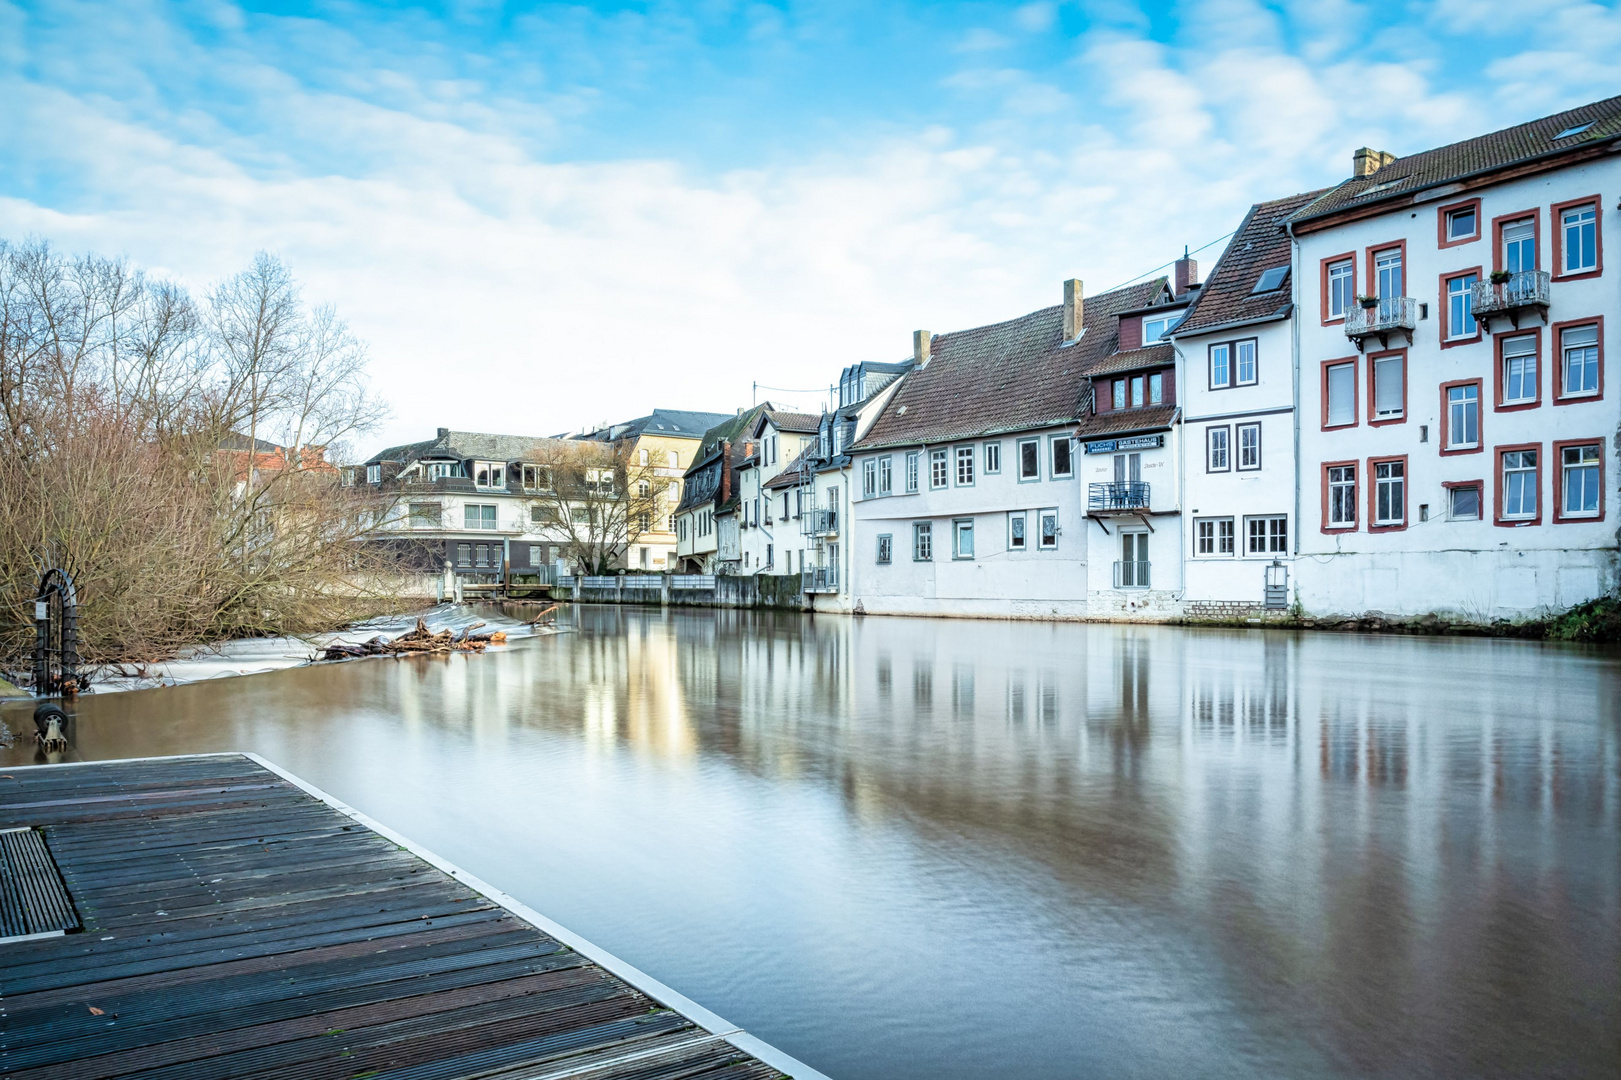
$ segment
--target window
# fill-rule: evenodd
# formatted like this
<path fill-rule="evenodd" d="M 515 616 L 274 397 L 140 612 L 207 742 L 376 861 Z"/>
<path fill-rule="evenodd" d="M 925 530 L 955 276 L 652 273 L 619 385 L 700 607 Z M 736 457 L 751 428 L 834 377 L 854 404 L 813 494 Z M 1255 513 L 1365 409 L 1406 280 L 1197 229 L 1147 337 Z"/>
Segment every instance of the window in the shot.
<path fill-rule="evenodd" d="M 537 524 L 556 524 L 559 520 L 558 511 L 556 507 L 548 505 L 535 505 L 530 508 L 531 522 Z"/>
<path fill-rule="evenodd" d="M 543 554 L 541 545 L 536 544 L 528 545 L 529 567 L 538 568 L 543 564 Z"/>
<path fill-rule="evenodd" d="M 1476 274 L 1470 273 L 1446 279 L 1446 318 L 1445 337 L 1449 340 L 1475 337 L 1478 333 L 1477 325 L 1472 313 L 1472 289 L 1478 279 Z"/>
<path fill-rule="evenodd" d="M 675 481 L 671 481 L 667 484 L 666 495 L 669 500 L 674 501 L 678 500 L 680 493 L 679 482 Z"/>
<path fill-rule="evenodd" d="M 492 565 L 491 560 L 491 545 L 481 543 L 475 545 L 475 560 L 474 565 L 477 567 L 488 567 Z"/>
<path fill-rule="evenodd" d="M 975 461 L 975 452 L 973 447 L 958 447 L 956 451 L 956 486 L 970 486 L 974 484 Z"/>
<path fill-rule="evenodd" d="M 1506 519 L 1534 519 L 1537 515 L 1537 491 L 1538 451 L 1533 449 L 1504 451 L 1501 456 L 1502 464 L 1502 517 Z"/>
<path fill-rule="evenodd" d="M 878 564 L 886 565 L 892 563 L 892 534 L 879 534 L 877 538 L 877 551 L 876 560 Z"/>
<path fill-rule="evenodd" d="M 1480 444 L 1480 390 L 1478 382 L 1446 386 L 1446 427 L 1444 445 L 1447 450 L 1477 449 Z"/>
<path fill-rule="evenodd" d="M 1386 421 L 1400 418 L 1404 415 L 1405 391 L 1404 354 L 1394 354 L 1370 359 L 1370 370 L 1372 382 L 1373 421 Z"/>
<path fill-rule="evenodd" d="M 1502 340 L 1502 402 L 1507 405 L 1534 403 L 1538 398 L 1537 339 L 1535 335 L 1525 335 Z"/>
<path fill-rule="evenodd" d="M 1533 220 L 1524 220 L 1504 225 L 1501 232 L 1503 248 L 1503 268 L 1512 274 L 1536 269 L 1537 263 L 1535 224 Z"/>
<path fill-rule="evenodd" d="M 1222 343 L 1209 346 L 1210 366 L 1210 389 L 1226 388 L 1231 386 L 1231 343 Z"/>
<path fill-rule="evenodd" d="M 1132 408 L 1141 408 L 1145 403 L 1145 380 L 1143 376 L 1135 376 L 1130 379 L 1130 403 Z"/>
<path fill-rule="evenodd" d="M 1478 207 L 1473 204 L 1446 211 L 1444 217 L 1444 230 L 1445 240 L 1451 244 L 1476 238 L 1478 234 Z"/>
<path fill-rule="evenodd" d="M 913 557 L 915 561 L 932 561 L 932 523 L 922 522 L 913 525 Z"/>
<path fill-rule="evenodd" d="M 1374 505 L 1372 525 L 1376 527 L 1391 527 L 1403 524 L 1405 517 L 1405 463 L 1401 461 L 1372 462 L 1374 485 Z"/>
<path fill-rule="evenodd" d="M 1288 264 L 1264 270 L 1252 291 L 1253 295 L 1277 290 L 1283 287 L 1288 278 L 1290 268 Z"/>
<path fill-rule="evenodd" d="M 1563 329 L 1560 334 L 1562 395 L 1566 397 L 1596 395 L 1599 389 L 1599 338 L 1597 324 Z"/>
<path fill-rule="evenodd" d="M 1015 511 L 1008 514 L 1008 547 L 1010 551 L 1022 551 L 1027 550 L 1027 513 L 1023 511 Z"/>
<path fill-rule="evenodd" d="M 378 485 L 381 481 L 381 464 L 370 464 L 366 466 L 366 482 Z"/>
<path fill-rule="evenodd" d="M 1151 405 L 1163 404 L 1163 374 L 1155 372 L 1148 375 L 1148 400 Z"/>
<path fill-rule="evenodd" d="M 1355 360 L 1347 362 L 1325 365 L 1325 428 L 1356 424 Z"/>
<path fill-rule="evenodd" d="M 1145 345 L 1156 342 L 1166 335 L 1181 318 L 1183 312 L 1179 311 L 1161 316 L 1144 317 L 1142 324 L 1142 340 Z"/>
<path fill-rule="evenodd" d="M 1058 521 L 1058 512 L 1056 508 L 1049 508 L 1038 511 L 1039 528 L 1038 547 L 1043 550 L 1054 550 L 1058 545 L 1059 526 Z"/>
<path fill-rule="evenodd" d="M 460 463 L 444 462 L 427 463 L 427 477 L 431 481 L 449 477 L 458 477 L 462 475 Z"/>
<path fill-rule="evenodd" d="M 1238 456 L 1237 469 L 1242 470 L 1256 470 L 1261 468 L 1261 426 L 1258 422 L 1237 425 L 1238 447 Z"/>
<path fill-rule="evenodd" d="M 970 560 L 974 558 L 974 525 L 972 519 L 961 519 L 953 521 L 953 559 Z"/>
<path fill-rule="evenodd" d="M 887 497 L 893 493 L 893 464 L 892 457 L 886 455 L 878 460 L 878 495 Z M 786 517 L 786 501 L 784 515 Z"/>
<path fill-rule="evenodd" d="M 1595 270 L 1598 266 L 1597 243 L 1597 221 L 1596 204 L 1590 203 L 1563 209 L 1560 213 L 1561 259 L 1561 274 L 1575 274 Z"/>
<path fill-rule="evenodd" d="M 1195 555 L 1208 557 L 1229 556 L 1234 555 L 1234 519 L 1230 517 L 1195 519 Z"/>
<path fill-rule="evenodd" d="M 1453 485 L 1448 488 L 1449 505 L 1448 516 L 1450 520 L 1478 520 L 1481 516 L 1481 489 L 1479 484 L 1470 483 Z"/>
<path fill-rule="evenodd" d="M 1327 467 L 1327 491 L 1328 503 L 1327 524 L 1328 528 L 1354 528 L 1357 522 L 1356 499 L 1356 465 L 1346 464 Z"/>
<path fill-rule="evenodd" d="M 469 543 L 457 543 L 457 565 L 464 567 L 471 566 L 472 560 L 472 545 Z"/>
<path fill-rule="evenodd" d="M 1067 477 L 1073 475 L 1073 444 L 1069 435 L 1058 435 L 1051 438 L 1051 463 L 1050 476 L 1054 478 Z"/>
<path fill-rule="evenodd" d="M 1601 448 L 1596 443 L 1578 446 L 1566 446 L 1561 449 L 1562 493 L 1561 513 L 1563 517 L 1596 517 L 1600 514 L 1601 468 Z"/>
<path fill-rule="evenodd" d="M 1229 451 L 1230 428 L 1224 426 L 1206 428 L 1207 450 L 1207 472 L 1227 472 L 1230 468 Z"/>
<path fill-rule="evenodd" d="M 1253 338 L 1235 343 L 1236 360 L 1235 385 L 1251 385 L 1257 382 L 1256 342 Z"/>
<path fill-rule="evenodd" d="M 638 461 L 640 466 L 646 466 L 650 464 L 650 451 L 646 448 L 638 450 Z"/>
<path fill-rule="evenodd" d="M 1288 529 L 1286 516 L 1266 516 L 1262 517 L 1246 517 L 1246 555 L 1284 554 L 1288 552 Z"/>
<path fill-rule="evenodd" d="M 1374 283 L 1377 290 L 1375 294 L 1382 299 L 1404 296 L 1403 259 L 1402 249 L 1394 248 L 1374 253 Z"/>
<path fill-rule="evenodd" d="M 877 490 L 877 459 L 868 458 L 863 463 L 863 498 L 872 498 L 876 496 Z"/>
<path fill-rule="evenodd" d="M 493 530 L 497 528 L 496 519 L 497 508 L 493 505 L 483 504 L 464 504 L 464 527 L 470 529 Z"/>
<path fill-rule="evenodd" d="M 1554 140 L 1562 139 L 1574 136 L 1583 133 L 1593 126 L 1593 121 L 1580 124 L 1562 130 L 1554 136 Z"/>
<path fill-rule="evenodd" d="M 474 469 L 475 486 L 479 488 L 498 489 L 505 489 L 505 463 L 482 461 L 475 462 Z"/>
<path fill-rule="evenodd" d="M 1127 402 L 1126 392 L 1127 382 L 1123 379 L 1117 379 L 1113 381 L 1112 394 L 1112 407 L 1116 410 L 1125 409 Z"/>
<path fill-rule="evenodd" d="M 638 494 L 639 498 L 644 499 L 651 497 L 651 486 L 650 482 L 644 480 L 638 482 Z"/>
<path fill-rule="evenodd" d="M 412 528 L 439 528 L 442 524 L 442 509 L 439 503 L 409 503 L 409 523 Z"/>
<path fill-rule="evenodd" d="M 920 451 L 911 451 L 906 453 L 905 462 L 905 489 L 907 493 L 917 493 L 919 486 L 919 465 Z"/>
<path fill-rule="evenodd" d="M 1325 321 L 1343 318 L 1355 303 L 1354 290 L 1354 261 L 1348 257 L 1327 264 L 1325 279 Z"/>
<path fill-rule="evenodd" d="M 992 442 L 984 444 L 984 473 L 989 474 L 1000 474 L 1000 452 L 1001 446 L 1000 442 Z"/>
<path fill-rule="evenodd" d="M 1241 341 L 1212 344 L 1209 348 L 1209 380 L 1211 389 L 1221 389 L 1241 385 L 1250 385 L 1257 382 L 1257 344 L 1255 339 L 1246 339 Z"/>
<path fill-rule="evenodd" d="M 1114 584 L 1116 588 L 1148 588 L 1150 584 L 1148 545 L 1148 533 L 1121 533 L 1121 561 L 1117 564 Z"/>
<path fill-rule="evenodd" d="M 679 468 L 679 452 L 671 450 L 667 452 L 667 467 L 672 468 Z"/>
<path fill-rule="evenodd" d="M 1019 481 L 1034 481 L 1040 479 L 1039 460 L 1039 444 L 1036 439 L 1022 440 L 1018 443 L 1019 461 Z"/>
<path fill-rule="evenodd" d="M 582 526 L 589 525 L 591 520 L 591 516 L 589 508 L 585 507 L 572 507 L 570 513 L 570 523 L 577 526 Z"/>
<path fill-rule="evenodd" d="M 949 481 L 949 468 L 947 451 L 943 449 L 931 451 L 930 455 L 931 471 L 931 488 L 936 489 L 945 488 Z"/>

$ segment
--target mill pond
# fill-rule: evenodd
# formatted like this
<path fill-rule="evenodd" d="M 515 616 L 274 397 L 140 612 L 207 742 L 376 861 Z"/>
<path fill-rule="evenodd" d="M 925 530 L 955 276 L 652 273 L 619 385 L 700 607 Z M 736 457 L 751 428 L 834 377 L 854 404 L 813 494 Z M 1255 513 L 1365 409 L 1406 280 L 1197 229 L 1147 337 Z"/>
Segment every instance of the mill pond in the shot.
<path fill-rule="evenodd" d="M 796 1057 L 835 1077 L 1275 1075 L 1601 1075 L 1621 1066 L 1621 651 L 1543 643 L 1072 624 L 922 620 L 576 606 L 561 612 L 557 635 L 518 639 L 484 654 L 366 660 L 79 699 L 69 761 L 244 749 L 258 753 L 491 883 Z M 3 755 L 10 766 L 37 760 L 22 736 Z M 3 713 L 19 737 L 32 727 L 26 708 Z"/>

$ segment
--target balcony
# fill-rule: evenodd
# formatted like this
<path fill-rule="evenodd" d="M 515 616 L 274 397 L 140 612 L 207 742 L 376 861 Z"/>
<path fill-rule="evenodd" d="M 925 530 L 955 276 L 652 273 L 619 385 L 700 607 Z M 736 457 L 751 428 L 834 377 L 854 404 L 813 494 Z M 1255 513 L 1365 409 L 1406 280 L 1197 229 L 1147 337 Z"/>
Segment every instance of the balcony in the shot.
<path fill-rule="evenodd" d="M 838 529 L 838 512 L 835 508 L 807 509 L 800 517 L 802 534 L 810 536 L 836 536 Z"/>
<path fill-rule="evenodd" d="M 836 566 L 825 566 L 809 567 L 802 570 L 802 590 L 805 594 L 822 593 L 835 593 L 839 592 L 838 570 Z"/>
<path fill-rule="evenodd" d="M 1113 584 L 1115 589 L 1126 589 L 1135 588 L 1146 589 L 1150 588 L 1150 562 L 1145 560 L 1115 561 L 1113 565 Z"/>
<path fill-rule="evenodd" d="M 1092 514 L 1147 512 L 1150 502 L 1150 486 L 1148 482 L 1138 481 L 1114 481 L 1089 484 L 1088 512 Z"/>
<path fill-rule="evenodd" d="M 1471 293 L 1471 304 L 1474 317 L 1489 334 L 1491 319 L 1507 319 L 1513 328 L 1518 329 L 1521 315 L 1534 310 L 1538 313 L 1545 325 L 1549 319 L 1550 275 L 1547 271 L 1529 270 L 1510 275 L 1506 281 L 1494 282 L 1488 279 L 1474 282 Z"/>
<path fill-rule="evenodd" d="M 1363 306 L 1360 302 L 1346 313 L 1344 327 L 1345 335 L 1355 342 L 1359 351 L 1364 351 L 1367 337 L 1378 336 L 1381 347 L 1388 347 L 1390 334 L 1401 332 L 1411 346 L 1416 322 L 1417 302 L 1412 296 L 1379 297 L 1372 306 Z"/>

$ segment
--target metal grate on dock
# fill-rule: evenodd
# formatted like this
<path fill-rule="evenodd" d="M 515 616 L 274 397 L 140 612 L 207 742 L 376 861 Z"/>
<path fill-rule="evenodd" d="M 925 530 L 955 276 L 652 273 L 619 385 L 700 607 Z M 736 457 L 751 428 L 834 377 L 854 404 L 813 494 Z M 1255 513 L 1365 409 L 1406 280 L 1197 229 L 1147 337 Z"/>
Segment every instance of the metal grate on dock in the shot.
<path fill-rule="evenodd" d="M 612 969 L 639 975 L 554 926 L 470 878 L 245 755 L 209 756 L 10 769 L 0 779 L 0 830 L 0 854 L 18 873 L 22 924 L 37 915 L 67 934 L 0 943 L 0 1075 L 17 1080 L 275 1078 L 293 1080 L 730 1080 L 819 1075 L 643 976 L 638 987 Z M 65 910 L 40 899 L 40 880 L 58 869 Z"/>
<path fill-rule="evenodd" d="M 60 934 L 79 925 L 65 886 L 40 831 L 27 827 L 0 829 L 0 946 L 18 939 Z"/>

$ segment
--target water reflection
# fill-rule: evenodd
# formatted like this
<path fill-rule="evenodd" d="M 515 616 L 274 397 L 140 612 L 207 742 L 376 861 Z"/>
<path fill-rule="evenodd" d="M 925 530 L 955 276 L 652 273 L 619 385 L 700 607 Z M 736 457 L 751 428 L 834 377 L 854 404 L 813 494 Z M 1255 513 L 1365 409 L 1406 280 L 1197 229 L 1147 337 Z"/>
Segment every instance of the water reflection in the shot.
<path fill-rule="evenodd" d="M 575 632 L 478 657 L 367 662 L 82 701 L 72 754 L 88 757 L 242 748 L 264 752 L 836 1077 L 1435 1074 L 1439 1075 L 1612 1074 L 1621 1067 L 1621 776 L 1617 655 L 1524 643 L 954 621 L 846 620 L 757 613 L 578 608 L 565 613 Z"/>

